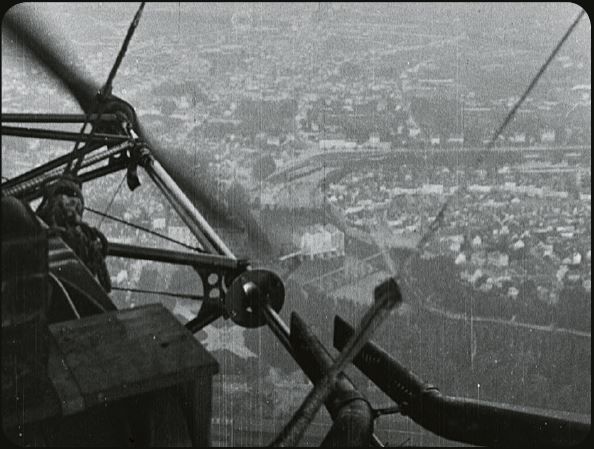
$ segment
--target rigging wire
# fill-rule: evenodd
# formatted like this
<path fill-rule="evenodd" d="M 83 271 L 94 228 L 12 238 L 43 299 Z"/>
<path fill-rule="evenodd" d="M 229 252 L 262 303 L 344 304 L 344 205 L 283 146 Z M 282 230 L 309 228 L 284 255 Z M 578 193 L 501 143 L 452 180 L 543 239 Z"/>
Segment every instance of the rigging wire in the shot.
<path fill-rule="evenodd" d="M 493 135 L 488 144 L 485 151 L 478 158 L 476 164 L 480 164 L 488 151 L 492 149 L 499 136 L 511 121 L 520 107 L 533 89 L 549 65 L 573 31 L 585 13 L 583 9 L 567 30 L 538 71 L 522 95 L 509 112 L 502 123 Z M 404 280 L 408 279 L 406 274 L 408 266 L 414 255 L 420 252 L 432 237 L 439 229 L 443 223 L 444 215 L 454 196 L 454 191 L 443 203 L 434 219 L 430 224 L 428 229 L 422 236 L 415 246 L 414 250 L 407 254 L 397 272 L 394 263 L 388 252 L 376 240 L 375 242 L 383 257 L 388 270 L 394 278 L 399 274 L 404 275 Z"/>
<path fill-rule="evenodd" d="M 126 53 L 128 46 L 135 31 L 139 23 L 142 12 L 144 8 L 146 2 L 141 2 L 141 3 L 128 29 L 127 34 L 110 72 L 107 80 L 102 92 L 104 95 L 108 95 L 111 91 L 112 83 L 124 57 Z"/>
<path fill-rule="evenodd" d="M 310 393 L 305 399 L 293 417 L 272 444 L 274 446 L 282 446 L 287 442 L 299 441 L 301 434 L 304 430 L 302 424 L 307 427 L 310 421 L 306 415 L 305 411 L 310 409 L 314 410 L 311 417 L 316 413 L 319 408 L 314 395 Z M 516 112 L 540 78 L 550 63 L 582 17 L 586 12 L 582 10 L 537 73 L 522 96 L 510 111 L 503 122 L 497 130 L 487 147 L 487 152 L 511 120 Z M 450 195 L 444 203 L 427 231 L 423 235 L 415 247 L 416 251 L 411 251 L 405 258 L 401 268 L 398 272 L 386 249 L 377 243 L 392 277 L 396 278 L 399 273 L 406 272 L 406 266 L 416 252 L 421 250 L 442 224 L 445 211 L 453 195 Z M 383 310 L 378 308 L 374 311 L 369 310 L 364 318 L 370 313 L 369 319 L 376 319 Z M 363 333 L 356 336 L 354 340 L 350 342 L 353 347 L 366 337 Z M 331 370 L 335 368 L 338 363 L 336 361 Z M 347 352 L 343 350 L 339 358 Z M 315 402 L 316 407 L 313 409 Z"/>
<path fill-rule="evenodd" d="M 63 174 L 70 172 L 72 165 L 74 161 L 74 155 L 78 152 L 80 143 L 81 143 L 81 139 L 85 132 L 86 128 L 90 121 L 90 117 L 94 110 L 93 110 L 86 114 L 85 115 L 85 120 L 79 132 L 79 137 L 75 144 L 73 149 L 70 155 L 68 162 L 65 167 Z M 94 129 L 91 129 L 90 137 L 94 134 Z"/>
<path fill-rule="evenodd" d="M 121 180 L 110 201 L 106 207 L 103 213 L 103 214 L 107 214 L 107 213 L 110 209 L 114 201 L 122 186 L 125 179 L 126 179 L 126 175 L 125 173 Z M 97 227 L 100 231 L 101 226 L 103 222 L 106 217 L 103 215 L 100 220 Z"/>
<path fill-rule="evenodd" d="M 495 143 L 503 131 L 514 117 L 519 108 L 523 103 L 537 83 L 562 46 L 573 31 L 585 13 L 585 10 L 582 10 L 557 44 L 547 59 L 540 68 L 518 101 L 516 102 L 490 140 L 485 151 L 481 154 L 477 160 L 477 164 L 481 163 L 486 153 L 493 148 Z M 446 210 L 454 196 L 455 191 L 443 203 L 434 219 L 429 226 L 428 230 L 424 233 L 415 248 L 419 252 L 435 233 L 441 227 Z M 403 265 L 408 263 L 415 252 L 410 252 Z"/>
<path fill-rule="evenodd" d="M 535 86 L 542 75 L 559 51 L 562 46 L 573 31 L 585 13 L 583 8 L 574 21 L 570 26 L 566 32 L 532 80 L 526 90 L 510 111 L 505 119 L 487 146 L 487 150 L 491 149 L 499 136 L 513 118 L 521 105 L 525 100 Z"/>
<path fill-rule="evenodd" d="M 154 294 L 187 299 L 197 300 L 201 301 L 205 300 L 205 296 L 173 292 L 162 291 L 148 290 L 140 289 L 125 287 L 113 287 L 112 285 L 112 290 L 125 291 L 139 293 Z"/>
<path fill-rule="evenodd" d="M 99 93 L 100 98 L 110 95 L 113 81 L 126 53 L 130 41 L 139 23 L 140 18 L 146 2 L 141 2 L 141 3 L 129 27 L 121 48 L 111 69 L 105 84 Z M 65 173 L 70 171 L 81 142 L 81 138 L 87 126 L 90 122 L 91 114 L 97 112 L 98 116 L 102 113 L 106 105 L 102 102 L 98 106 L 96 105 L 86 114 L 85 121 L 81 129 L 79 139 L 75 142 L 75 146 L 70 154 L 70 158 L 64 172 Z M 92 136 L 95 132 L 96 128 L 92 127 L 90 134 Z M 80 165 L 80 158 L 77 163 L 76 170 Z"/>
<path fill-rule="evenodd" d="M 157 232 L 147 228 L 127 221 L 102 212 L 96 210 L 89 207 L 85 206 L 85 210 L 86 210 L 97 215 L 103 216 L 103 217 L 140 230 L 177 244 L 187 248 L 191 250 L 203 253 L 206 252 L 201 248 L 192 246 L 163 234 Z"/>

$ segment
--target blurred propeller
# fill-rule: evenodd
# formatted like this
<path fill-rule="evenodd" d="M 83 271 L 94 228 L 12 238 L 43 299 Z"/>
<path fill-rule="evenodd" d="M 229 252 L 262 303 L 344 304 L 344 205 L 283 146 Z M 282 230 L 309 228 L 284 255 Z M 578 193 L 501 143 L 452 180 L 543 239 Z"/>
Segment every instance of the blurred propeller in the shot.
<path fill-rule="evenodd" d="M 137 127 L 137 133 L 150 149 L 153 156 L 170 175 L 194 205 L 205 217 L 207 221 L 222 225 L 231 225 L 244 227 L 248 235 L 258 250 L 259 255 L 273 256 L 273 247 L 266 234 L 259 224 L 250 207 L 248 193 L 237 183 L 225 193 L 219 186 L 216 179 L 210 173 L 206 162 L 202 161 L 199 169 L 195 172 L 184 157 L 174 150 L 165 147 L 156 136 L 138 122 Z"/>
<path fill-rule="evenodd" d="M 96 101 L 100 86 L 89 73 L 83 70 L 83 66 L 75 56 L 73 49 L 67 44 L 67 40 L 55 33 L 35 5 L 22 3 L 14 6 L 4 15 L 2 26 L 9 32 L 9 36 L 16 40 L 17 45 L 28 49 L 34 57 L 56 77 L 71 93 L 85 112 L 89 112 Z"/>
<path fill-rule="evenodd" d="M 245 228 L 254 248 L 260 256 L 274 256 L 272 244 L 258 222 L 251 209 L 248 196 L 244 189 L 238 185 L 231 189 L 225 195 L 214 178 L 210 173 L 206 163 L 201 163 L 199 171 L 195 175 L 192 168 L 180 152 L 165 147 L 160 139 L 151 133 L 136 120 L 135 129 L 141 139 L 146 143 L 154 157 L 170 175 L 206 219 L 220 225 L 233 225 Z M 67 39 L 57 34 L 34 6 L 20 4 L 11 8 L 3 20 L 3 24 L 16 39 L 17 43 L 29 49 L 33 56 L 55 76 L 72 94 L 85 112 L 91 111 L 97 101 L 101 85 L 92 78 L 90 74 L 82 69 L 83 66 L 75 56 L 75 52 L 67 44 Z M 110 98 L 117 101 L 117 97 Z"/>

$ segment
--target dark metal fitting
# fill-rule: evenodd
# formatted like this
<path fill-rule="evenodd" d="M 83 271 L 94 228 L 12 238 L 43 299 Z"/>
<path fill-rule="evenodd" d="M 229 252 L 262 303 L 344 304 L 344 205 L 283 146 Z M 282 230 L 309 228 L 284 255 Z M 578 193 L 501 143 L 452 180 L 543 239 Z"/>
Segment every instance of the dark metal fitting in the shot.
<path fill-rule="evenodd" d="M 384 415 L 397 414 L 401 414 L 402 410 L 400 406 L 396 404 L 394 406 L 377 409 L 373 409 L 373 411 L 374 419 Z"/>
<path fill-rule="evenodd" d="M 252 328 L 261 326 L 267 322 L 266 313 L 263 313 L 262 308 L 270 306 L 274 311 L 278 313 L 284 304 L 285 294 L 284 286 L 281 279 L 273 272 L 266 270 L 249 270 L 242 273 L 233 280 L 225 297 L 225 306 L 230 316 L 235 323 L 245 327 Z"/>
<path fill-rule="evenodd" d="M 372 407 L 368 400 L 364 397 L 357 391 L 350 391 L 343 393 L 345 397 L 341 401 L 337 403 L 337 409 L 341 409 L 345 406 L 354 402 L 359 401 L 365 403 L 368 409 L 375 413 L 375 411 Z"/>

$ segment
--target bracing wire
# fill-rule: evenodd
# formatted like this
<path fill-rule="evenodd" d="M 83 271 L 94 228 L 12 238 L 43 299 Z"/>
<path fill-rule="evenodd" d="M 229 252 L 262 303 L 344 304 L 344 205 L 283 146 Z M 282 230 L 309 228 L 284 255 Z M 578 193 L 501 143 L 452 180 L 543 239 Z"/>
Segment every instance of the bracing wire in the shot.
<path fill-rule="evenodd" d="M 514 117 L 518 110 L 535 86 L 549 65 L 555 57 L 567 39 L 571 34 L 585 13 L 583 9 L 567 30 L 533 78 L 528 86 L 520 98 L 514 105 L 508 113 L 503 121 L 490 140 L 485 150 L 477 160 L 478 165 L 482 161 L 487 151 L 491 150 L 501 134 Z M 444 216 L 447 209 L 454 196 L 455 191 L 445 200 L 434 219 L 429 226 L 427 230 L 422 236 L 416 246 L 417 251 L 421 250 L 439 229 L 443 223 Z M 408 262 L 414 253 L 413 251 L 405 260 L 404 265 Z"/>
<path fill-rule="evenodd" d="M 114 201 L 122 186 L 125 179 L 126 179 L 126 175 L 125 173 L 121 180 L 111 199 L 105 209 L 98 224 L 97 228 L 100 229 L 103 222 L 106 217 L 105 214 L 107 214 L 109 211 Z"/>
<path fill-rule="evenodd" d="M 126 53 L 128 46 L 135 31 L 139 23 L 142 12 L 144 8 L 146 2 L 141 2 L 141 3 L 129 27 L 121 48 L 112 67 L 105 85 L 103 89 L 103 94 L 109 94 L 110 92 L 112 83 L 124 57 Z"/>
<path fill-rule="evenodd" d="M 567 39 L 571 34 L 585 13 L 585 10 L 582 10 L 570 26 L 539 70 L 533 78 L 523 94 L 510 111 L 500 126 L 494 134 L 487 147 L 487 149 L 491 149 L 500 135 L 514 117 L 519 108 L 523 103 L 535 86 L 543 74 L 557 54 Z"/>
<path fill-rule="evenodd" d="M 322 403 L 317 404 L 315 395 L 309 394 L 292 419 L 283 429 L 277 438 L 271 445 L 274 446 L 283 446 L 289 443 L 298 443 L 305 426 L 309 425 L 310 420 L 317 411 Z M 526 90 L 508 114 L 493 136 L 487 148 L 489 150 L 502 132 L 513 118 L 516 112 L 527 97 L 542 75 L 563 44 L 578 24 L 585 12 L 582 10 L 561 39 L 545 62 L 530 83 Z M 419 241 L 416 246 L 417 251 L 409 253 L 401 267 L 405 268 L 407 264 L 415 253 L 421 250 L 439 228 L 443 222 L 443 218 L 447 207 L 453 195 L 450 195 L 439 210 L 435 218 Z M 383 254 L 388 268 L 392 273 L 393 277 L 397 276 L 395 264 L 392 263 L 386 251 L 379 244 L 382 255 Z M 370 313 L 370 319 L 375 318 L 383 311 L 378 307 L 373 314 L 371 310 L 366 313 L 366 317 Z M 353 346 L 365 337 L 361 334 L 356 336 L 352 342 Z M 313 408 L 315 403 L 315 410 L 308 410 Z M 405 270 L 397 270 L 401 273 Z M 311 413 L 306 414 L 306 410 Z M 344 349 L 341 356 L 345 353 Z"/>
<path fill-rule="evenodd" d="M 125 291 L 129 292 L 151 294 L 160 295 L 186 299 L 199 300 L 201 301 L 205 299 L 204 296 L 173 292 L 161 291 L 140 289 L 125 287 L 113 287 L 112 285 L 112 290 Z"/>
<path fill-rule="evenodd" d="M 139 23 L 142 12 L 146 2 L 141 2 L 141 3 L 129 27 L 121 48 L 111 69 L 106 82 L 99 94 L 103 96 L 108 96 L 111 92 L 112 84 L 116 74 L 126 53 L 128 46 L 135 31 Z M 102 113 L 104 106 L 101 102 L 99 107 L 91 108 L 94 109 L 98 109 L 98 111 L 92 110 L 88 112 L 80 132 L 80 136 L 81 138 L 90 120 L 91 114 L 95 112 Z M 65 168 L 64 174 L 65 173 L 71 170 L 73 162 L 81 141 L 80 137 L 75 143 L 68 163 Z M 96 128 L 92 127 L 90 135 L 94 134 Z"/>
<path fill-rule="evenodd" d="M 160 233 L 147 228 L 110 215 L 85 206 L 85 210 L 86 210 L 92 213 L 117 222 L 156 236 L 165 240 L 175 243 L 191 250 L 203 253 L 205 251 L 201 248 L 195 247 Z"/>
<path fill-rule="evenodd" d="M 79 132 L 79 137 L 75 143 L 74 147 L 71 153 L 69 160 L 64 169 L 64 174 L 70 172 L 72 165 L 74 161 L 74 156 L 78 151 L 82 136 L 83 136 L 88 125 L 90 121 L 90 117 L 93 111 L 91 111 L 85 115 L 85 120 Z M 90 134 L 93 135 L 93 128 Z"/>
<path fill-rule="evenodd" d="M 497 129 L 490 140 L 485 150 L 479 157 L 476 163 L 480 164 L 487 152 L 492 149 L 498 138 L 513 118 L 518 110 L 535 86 L 549 65 L 555 57 L 567 39 L 571 34 L 585 13 L 583 9 L 575 19 L 535 75 L 522 95 L 510 110 L 501 124 Z M 446 211 L 455 195 L 455 191 L 445 199 L 438 212 L 426 231 L 421 237 L 415 246 L 415 250 L 408 253 L 403 262 L 398 268 L 400 269 L 397 273 L 395 269 L 395 265 L 386 252 L 377 241 L 376 244 L 383 256 L 387 267 L 394 277 L 398 274 L 405 273 L 408 264 L 414 255 L 421 251 L 439 229 L 443 223 Z"/>

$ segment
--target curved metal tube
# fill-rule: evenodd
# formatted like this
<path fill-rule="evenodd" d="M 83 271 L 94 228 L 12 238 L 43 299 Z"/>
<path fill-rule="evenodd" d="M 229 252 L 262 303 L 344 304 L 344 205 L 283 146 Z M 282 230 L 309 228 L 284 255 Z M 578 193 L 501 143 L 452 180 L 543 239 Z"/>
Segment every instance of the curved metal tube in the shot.
<path fill-rule="evenodd" d="M 587 416 L 563 412 L 554 413 L 544 410 L 447 396 L 442 394 L 438 389 L 422 381 L 413 373 L 402 366 L 382 349 L 372 343 L 367 343 L 355 359 L 354 364 L 389 396 L 400 405 L 403 413 L 425 428 L 438 435 L 448 439 L 477 445 L 492 446 L 568 447 L 582 442 L 590 432 L 590 421 Z M 355 330 L 337 315 L 335 319 L 334 345 L 337 349 L 341 349 Z"/>
<path fill-rule="evenodd" d="M 373 415 L 371 407 L 364 397 L 344 374 L 339 374 L 335 383 L 333 391 L 324 403 L 334 421 L 332 427 L 321 444 L 325 447 L 365 447 L 370 445 L 373 429 Z M 294 350 L 294 358 L 309 378 L 315 383 L 319 382 L 334 362 L 327 350 L 311 331 L 297 313 L 293 312 L 291 316 L 291 344 Z"/>

